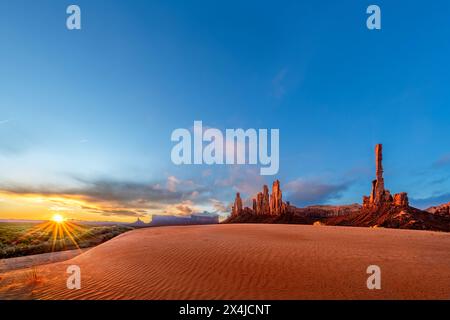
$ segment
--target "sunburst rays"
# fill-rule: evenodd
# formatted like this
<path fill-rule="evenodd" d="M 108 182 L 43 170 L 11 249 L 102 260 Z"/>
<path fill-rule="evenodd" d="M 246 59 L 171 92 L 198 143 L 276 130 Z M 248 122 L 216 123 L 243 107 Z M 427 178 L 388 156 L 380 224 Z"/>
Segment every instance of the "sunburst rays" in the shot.
<path fill-rule="evenodd" d="M 68 221 L 61 217 L 54 218 L 53 216 L 52 220 L 47 221 L 36 226 L 31 229 L 20 237 L 17 241 L 18 242 L 22 241 L 26 239 L 32 239 L 36 237 L 41 238 L 43 235 L 46 239 L 51 242 L 51 252 L 58 251 L 62 248 L 73 246 L 77 249 L 81 249 L 78 243 L 79 240 L 78 235 L 87 229 L 87 228 L 76 223 Z"/>

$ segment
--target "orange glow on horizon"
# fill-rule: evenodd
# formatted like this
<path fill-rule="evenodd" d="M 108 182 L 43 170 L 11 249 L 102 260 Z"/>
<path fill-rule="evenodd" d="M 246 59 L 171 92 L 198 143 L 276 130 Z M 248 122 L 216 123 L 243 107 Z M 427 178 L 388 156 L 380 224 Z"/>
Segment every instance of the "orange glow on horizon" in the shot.
<path fill-rule="evenodd" d="M 132 210 L 132 208 L 123 208 L 113 202 L 105 202 L 93 201 L 82 195 L 78 195 L 32 194 L 21 194 L 4 191 L 0 191 L 0 219 L 46 220 L 54 223 L 67 222 L 71 220 L 94 221 L 135 222 L 136 217 L 131 216 L 109 215 L 104 213 L 109 211 Z"/>

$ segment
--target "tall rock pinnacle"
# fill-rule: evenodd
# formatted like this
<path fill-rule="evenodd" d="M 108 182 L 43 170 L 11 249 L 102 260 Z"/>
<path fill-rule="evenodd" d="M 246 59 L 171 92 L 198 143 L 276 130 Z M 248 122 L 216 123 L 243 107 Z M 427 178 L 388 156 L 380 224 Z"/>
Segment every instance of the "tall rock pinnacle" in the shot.
<path fill-rule="evenodd" d="M 239 191 L 236 195 L 235 201 L 232 210 L 232 216 L 237 216 L 241 214 L 243 209 L 242 199 L 240 198 L 240 194 Z"/>
<path fill-rule="evenodd" d="M 376 179 L 372 181 L 372 189 L 370 197 L 363 197 L 363 207 L 370 208 L 378 208 L 384 205 L 408 206 L 408 198 L 406 193 L 397 194 L 393 198 L 389 191 L 385 189 L 383 174 L 383 167 L 382 162 L 383 158 L 382 151 L 382 144 L 377 144 L 375 147 L 375 155 L 376 175 Z"/>
<path fill-rule="evenodd" d="M 270 214 L 273 215 L 278 215 L 282 213 L 283 211 L 282 193 L 280 188 L 280 184 L 279 180 L 277 180 L 273 183 L 272 190 L 272 194 L 270 198 Z"/>
<path fill-rule="evenodd" d="M 383 173 L 382 158 L 383 160 L 382 153 L 382 144 L 377 144 L 375 148 L 376 162 L 376 173 L 377 183 L 377 187 L 380 191 L 384 190 L 384 182 Z"/>

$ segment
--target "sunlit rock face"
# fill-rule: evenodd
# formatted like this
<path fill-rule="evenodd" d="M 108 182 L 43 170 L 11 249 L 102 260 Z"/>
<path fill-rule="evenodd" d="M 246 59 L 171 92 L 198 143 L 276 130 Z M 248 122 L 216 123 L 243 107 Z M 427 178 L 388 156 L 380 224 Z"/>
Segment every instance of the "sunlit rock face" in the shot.
<path fill-rule="evenodd" d="M 394 195 L 394 205 L 396 206 L 403 207 L 407 207 L 409 206 L 409 202 L 407 193 L 406 192 L 402 192 Z"/>
<path fill-rule="evenodd" d="M 232 216 L 238 216 L 242 213 L 243 209 L 242 200 L 240 196 L 240 193 L 237 193 L 236 196 L 234 204 L 232 210 Z"/>
<path fill-rule="evenodd" d="M 280 187 L 280 183 L 277 179 L 273 184 L 272 188 L 272 192 L 269 196 L 269 189 L 267 185 L 264 185 L 262 192 L 257 193 L 256 197 L 252 199 L 252 208 L 247 207 L 243 208 L 242 204 L 242 200 L 239 193 L 237 193 L 234 203 L 232 211 L 232 216 L 237 216 L 243 214 L 243 213 L 250 214 L 265 216 L 267 215 L 276 216 L 286 212 L 289 206 L 282 201 L 282 192 Z"/>
<path fill-rule="evenodd" d="M 278 215 L 284 213 L 286 208 L 286 204 L 282 202 L 282 193 L 279 180 L 277 180 L 273 183 L 272 190 L 272 194 L 270 198 L 270 214 L 273 215 Z"/>
<path fill-rule="evenodd" d="M 382 144 L 377 144 L 375 148 L 376 179 L 372 183 L 372 190 L 370 196 L 363 196 L 363 208 L 368 209 L 373 209 L 375 210 L 387 206 L 409 207 L 408 197 L 405 192 L 400 193 L 393 196 L 391 195 L 389 190 L 385 189 L 383 174 L 384 170 L 383 169 L 382 161 L 383 157 L 382 150 Z"/>
<path fill-rule="evenodd" d="M 434 206 L 427 209 L 425 210 L 428 212 L 435 215 L 442 216 L 446 216 L 450 217 L 450 203 L 446 203 L 438 206 Z"/>

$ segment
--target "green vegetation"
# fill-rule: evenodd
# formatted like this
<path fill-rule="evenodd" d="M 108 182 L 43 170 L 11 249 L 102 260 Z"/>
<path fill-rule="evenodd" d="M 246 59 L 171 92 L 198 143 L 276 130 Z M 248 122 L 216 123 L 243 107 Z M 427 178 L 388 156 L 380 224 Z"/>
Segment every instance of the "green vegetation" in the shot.
<path fill-rule="evenodd" d="M 118 225 L 108 226 L 97 226 L 76 224 L 71 222 L 67 222 L 60 224 L 53 222 L 47 222 L 39 224 L 33 223 L 10 222 L 0 223 L 0 259 L 59 251 L 91 247 L 99 244 L 111 239 L 116 236 L 133 228 Z"/>

